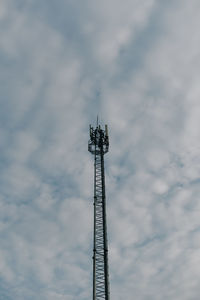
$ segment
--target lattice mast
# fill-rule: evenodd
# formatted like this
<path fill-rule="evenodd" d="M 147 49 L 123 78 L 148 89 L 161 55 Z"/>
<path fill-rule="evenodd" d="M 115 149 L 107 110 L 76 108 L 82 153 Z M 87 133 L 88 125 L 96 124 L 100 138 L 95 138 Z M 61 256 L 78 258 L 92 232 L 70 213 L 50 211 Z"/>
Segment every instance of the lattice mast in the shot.
<path fill-rule="evenodd" d="M 88 151 L 94 155 L 94 225 L 93 266 L 93 300 L 103 300 L 101 299 L 110 300 L 109 289 L 109 283 L 108 260 L 108 248 L 107 235 L 106 212 L 106 201 L 105 184 L 104 161 L 104 154 L 108 153 L 109 145 L 108 129 L 106 124 L 104 131 L 99 124 L 97 118 L 97 125 L 94 129 L 90 124 L 90 139 L 88 143 Z"/>

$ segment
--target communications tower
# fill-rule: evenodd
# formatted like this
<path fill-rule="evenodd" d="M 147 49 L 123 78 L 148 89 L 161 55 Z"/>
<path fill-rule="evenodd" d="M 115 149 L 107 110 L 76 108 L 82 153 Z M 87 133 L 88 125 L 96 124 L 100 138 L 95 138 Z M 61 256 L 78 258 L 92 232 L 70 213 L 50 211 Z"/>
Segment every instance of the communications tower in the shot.
<path fill-rule="evenodd" d="M 88 151 L 94 155 L 94 222 L 93 255 L 93 300 L 103 300 L 101 299 L 110 300 L 109 289 L 109 283 L 108 260 L 108 250 L 107 235 L 106 212 L 106 205 L 105 184 L 104 161 L 104 154 L 108 153 L 109 145 L 108 129 L 106 124 L 104 131 L 99 124 L 97 118 L 97 125 L 94 129 L 90 124 L 90 139 L 88 143 Z"/>

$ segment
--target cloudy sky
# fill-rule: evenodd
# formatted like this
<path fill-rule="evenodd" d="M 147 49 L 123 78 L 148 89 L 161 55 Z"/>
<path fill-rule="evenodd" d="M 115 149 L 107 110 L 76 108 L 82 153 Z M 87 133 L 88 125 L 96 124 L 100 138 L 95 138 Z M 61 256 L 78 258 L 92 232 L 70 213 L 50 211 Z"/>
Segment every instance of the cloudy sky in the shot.
<path fill-rule="evenodd" d="M 200 85 L 200 0 L 92 0 L 0 0 L 0 210 L 0 300 L 85 300 L 92 299 L 93 158 L 87 150 L 88 134 L 88 125 L 95 122 L 97 113 L 103 125 L 108 123 L 110 136 L 110 152 L 105 156 L 106 170 L 110 282 L 111 300 L 198 300 L 200 292 Z"/>

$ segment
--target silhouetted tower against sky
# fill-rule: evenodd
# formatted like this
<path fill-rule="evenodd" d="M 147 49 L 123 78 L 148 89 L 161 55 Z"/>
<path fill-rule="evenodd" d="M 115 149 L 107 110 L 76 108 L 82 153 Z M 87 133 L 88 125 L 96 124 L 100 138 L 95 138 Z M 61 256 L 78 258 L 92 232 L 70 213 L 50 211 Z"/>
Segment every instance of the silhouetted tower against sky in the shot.
<path fill-rule="evenodd" d="M 94 237 L 93 260 L 93 300 L 103 300 L 101 299 L 110 300 L 109 289 L 108 259 L 107 227 L 106 222 L 106 206 L 105 185 L 104 162 L 104 154 L 108 153 L 109 146 L 109 142 L 107 125 L 105 125 L 105 130 L 101 129 L 97 119 L 97 125 L 94 129 L 90 124 L 90 139 L 88 145 L 88 149 L 94 156 Z"/>

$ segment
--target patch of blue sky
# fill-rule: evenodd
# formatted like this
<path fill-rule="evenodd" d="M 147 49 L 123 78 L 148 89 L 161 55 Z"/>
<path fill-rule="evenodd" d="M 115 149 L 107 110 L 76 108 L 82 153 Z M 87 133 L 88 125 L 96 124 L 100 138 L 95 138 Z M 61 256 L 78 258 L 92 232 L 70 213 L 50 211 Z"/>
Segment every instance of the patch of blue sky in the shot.
<path fill-rule="evenodd" d="M 168 7 L 171 8 L 169 3 L 160 2 L 154 6 L 149 15 L 145 25 L 141 28 L 137 30 L 132 39 L 130 39 L 129 43 L 124 46 L 120 50 L 118 58 L 118 63 L 120 67 L 119 70 L 119 74 L 117 74 L 118 81 L 121 83 L 128 80 L 132 78 L 133 75 L 137 76 L 137 73 L 142 70 L 145 65 L 146 60 L 149 54 L 155 47 L 156 43 L 158 43 L 163 34 L 164 26 L 163 22 L 164 20 L 163 15 L 165 11 Z"/>

